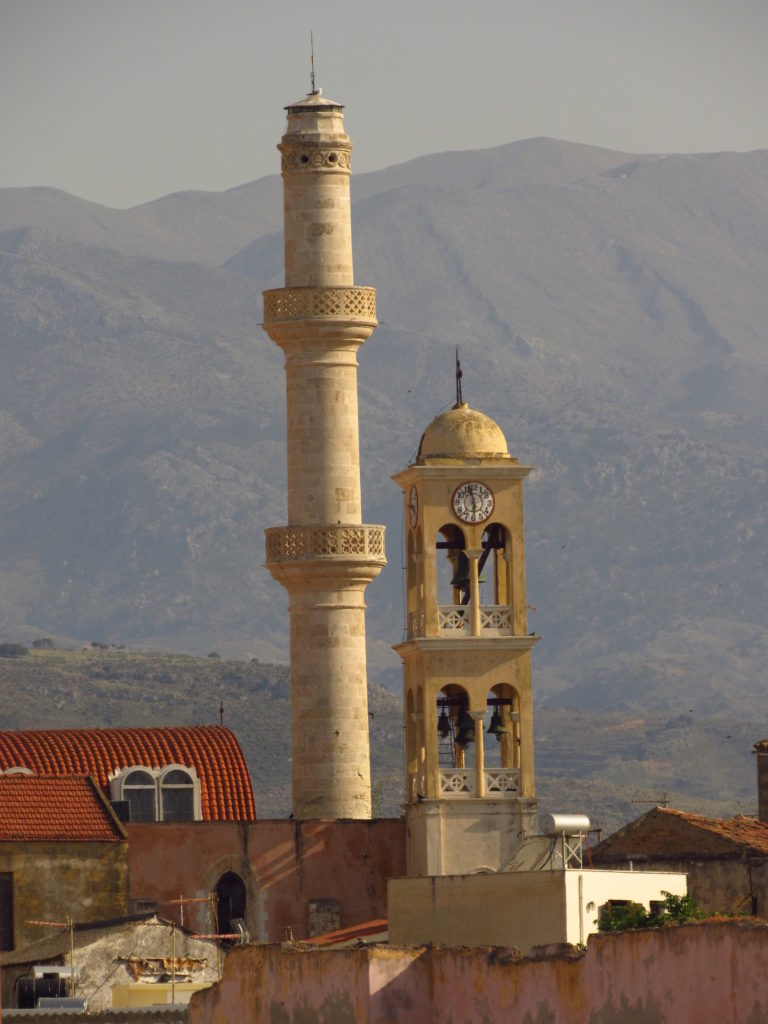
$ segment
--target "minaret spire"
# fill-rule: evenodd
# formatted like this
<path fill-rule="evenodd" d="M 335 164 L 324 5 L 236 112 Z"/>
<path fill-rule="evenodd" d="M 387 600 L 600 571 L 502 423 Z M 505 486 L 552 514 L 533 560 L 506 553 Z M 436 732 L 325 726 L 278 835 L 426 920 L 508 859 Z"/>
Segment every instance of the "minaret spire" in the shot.
<path fill-rule="evenodd" d="M 314 80 L 314 51 L 312 46 L 312 93 L 287 108 L 287 128 L 280 145 L 284 196 L 285 287 L 264 292 L 264 329 L 285 353 L 287 405 L 287 525 L 266 530 L 267 568 L 288 590 L 291 639 L 292 792 L 294 818 L 370 818 L 371 807 L 365 635 L 365 589 L 384 566 L 384 527 L 362 524 L 358 424 L 356 351 L 376 327 L 375 289 L 354 286 L 349 187 L 351 143 L 343 128 L 342 105 L 323 97 Z"/>
<path fill-rule="evenodd" d="M 316 95 L 317 93 L 315 78 L 315 59 L 314 54 L 313 31 L 310 32 L 311 50 L 311 95 Z"/>

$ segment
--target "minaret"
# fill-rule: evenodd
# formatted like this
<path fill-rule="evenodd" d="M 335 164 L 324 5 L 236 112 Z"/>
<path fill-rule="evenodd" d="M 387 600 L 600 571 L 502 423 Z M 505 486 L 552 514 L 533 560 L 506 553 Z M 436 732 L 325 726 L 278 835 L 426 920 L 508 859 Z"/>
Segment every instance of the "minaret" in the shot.
<path fill-rule="evenodd" d="M 280 144 L 284 195 L 285 287 L 264 292 L 264 330 L 284 351 L 287 392 L 288 525 L 266 530 L 266 566 L 289 593 L 291 672 L 292 770 L 293 813 L 296 818 L 370 818 L 371 812 L 365 633 L 365 589 L 385 565 L 384 526 L 362 525 L 357 402 L 357 350 L 377 325 L 374 288 L 354 287 L 349 187 L 351 143 L 343 128 L 342 105 L 324 97 L 313 85 L 313 92 L 287 108 L 287 128 Z"/>

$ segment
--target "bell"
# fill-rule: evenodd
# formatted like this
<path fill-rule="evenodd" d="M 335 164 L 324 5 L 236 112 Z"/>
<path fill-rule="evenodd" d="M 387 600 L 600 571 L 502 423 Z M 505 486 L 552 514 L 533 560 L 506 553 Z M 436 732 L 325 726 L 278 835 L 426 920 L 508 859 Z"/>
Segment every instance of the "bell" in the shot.
<path fill-rule="evenodd" d="M 475 740 L 475 723 L 465 706 L 460 712 L 457 721 L 457 730 L 456 743 L 461 746 L 465 746 Z"/>
<path fill-rule="evenodd" d="M 493 734 L 498 742 L 500 742 L 503 735 L 508 734 L 509 730 L 507 730 L 503 723 L 502 717 L 497 708 L 493 713 L 489 727 L 487 731 L 489 734 Z"/>
<path fill-rule="evenodd" d="M 461 551 L 458 557 L 455 571 L 451 583 L 454 588 L 465 589 L 469 587 L 469 559 L 465 553 Z M 478 583 L 486 583 L 485 577 L 481 574 L 478 579 Z"/>
<path fill-rule="evenodd" d="M 475 734 L 474 726 L 472 727 L 462 727 L 458 732 L 456 739 L 456 743 L 458 746 L 465 747 L 470 743 L 474 742 Z"/>
<path fill-rule="evenodd" d="M 456 567 L 451 583 L 452 587 L 464 589 L 469 586 L 469 559 L 463 551 L 458 556 Z"/>
<path fill-rule="evenodd" d="M 451 729 L 450 721 L 444 708 L 438 720 L 437 729 L 439 735 L 441 739 L 445 739 L 450 735 Z"/>

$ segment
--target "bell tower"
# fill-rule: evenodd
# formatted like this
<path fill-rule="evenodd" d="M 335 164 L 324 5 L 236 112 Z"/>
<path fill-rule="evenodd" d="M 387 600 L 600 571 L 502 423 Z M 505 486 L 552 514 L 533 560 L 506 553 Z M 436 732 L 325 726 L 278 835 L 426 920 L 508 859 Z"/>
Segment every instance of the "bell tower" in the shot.
<path fill-rule="evenodd" d="M 284 192 L 285 287 L 264 292 L 264 330 L 286 355 L 288 524 L 266 530 L 266 566 L 289 593 L 293 812 L 296 818 L 371 818 L 364 592 L 385 563 L 383 526 L 361 524 L 356 351 L 376 327 L 375 289 L 354 286 L 349 189 L 351 141 L 343 129 L 343 105 L 326 98 L 314 86 L 310 95 L 287 107 L 287 125 L 280 146 Z"/>
<path fill-rule="evenodd" d="M 395 648 L 403 659 L 407 780 L 408 876 L 458 874 L 503 868 L 528 834 L 538 831 L 534 779 L 530 653 L 537 640 L 527 631 L 524 563 L 523 480 L 531 470 L 509 455 L 505 439 L 496 422 L 462 402 L 459 390 L 455 407 L 435 418 L 423 434 L 416 459 L 394 478 L 404 491 L 406 534 L 407 639 Z"/>

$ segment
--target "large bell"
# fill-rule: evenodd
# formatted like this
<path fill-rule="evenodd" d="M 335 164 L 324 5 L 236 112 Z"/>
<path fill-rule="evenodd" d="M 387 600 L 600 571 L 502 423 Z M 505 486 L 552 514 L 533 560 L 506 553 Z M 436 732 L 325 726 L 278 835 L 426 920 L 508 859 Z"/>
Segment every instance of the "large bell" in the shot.
<path fill-rule="evenodd" d="M 469 559 L 465 553 L 461 551 L 458 557 L 455 571 L 450 584 L 454 587 L 464 589 L 468 588 L 469 584 Z M 481 574 L 478 579 L 478 583 L 486 583 L 485 577 Z"/>
<path fill-rule="evenodd" d="M 502 717 L 498 709 L 495 709 L 493 713 L 487 733 L 494 735 L 497 741 L 500 742 L 503 735 L 508 734 L 509 730 L 504 725 Z"/>
<path fill-rule="evenodd" d="M 451 734 L 451 728 L 450 721 L 444 708 L 438 720 L 437 729 L 440 738 L 445 739 Z"/>
<path fill-rule="evenodd" d="M 456 741 L 457 745 L 464 747 L 473 742 L 475 738 L 475 723 L 465 706 L 460 712 L 457 721 L 457 730 Z"/>

